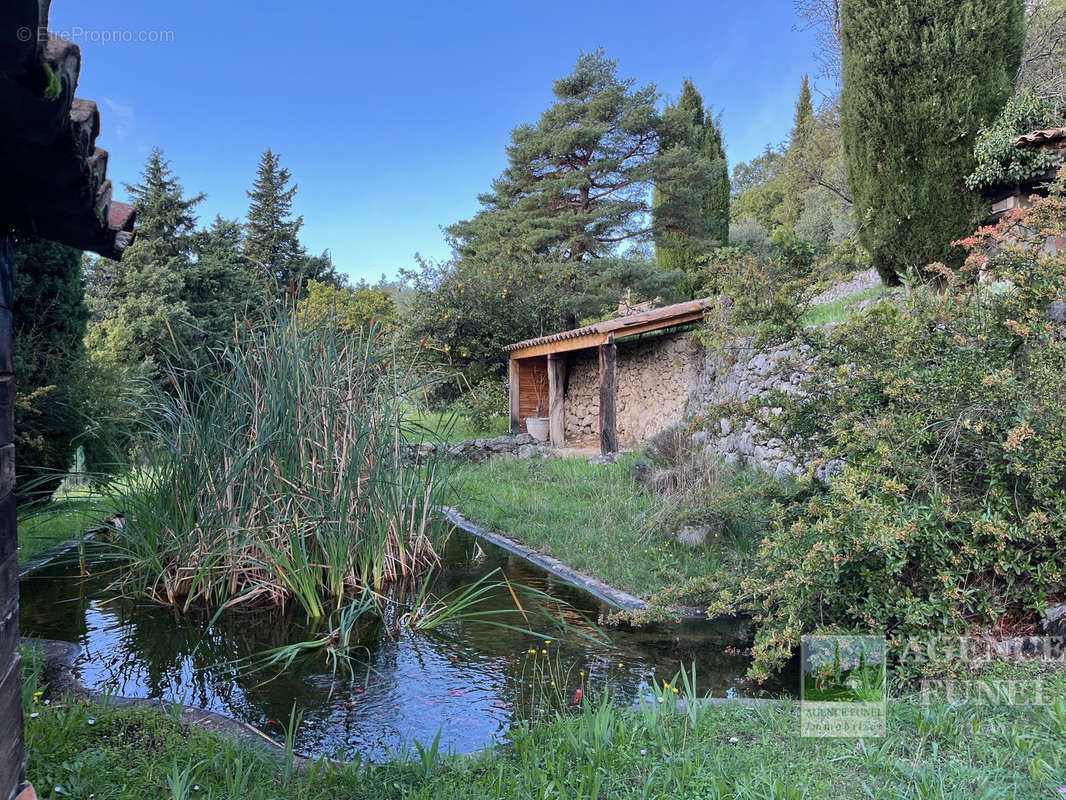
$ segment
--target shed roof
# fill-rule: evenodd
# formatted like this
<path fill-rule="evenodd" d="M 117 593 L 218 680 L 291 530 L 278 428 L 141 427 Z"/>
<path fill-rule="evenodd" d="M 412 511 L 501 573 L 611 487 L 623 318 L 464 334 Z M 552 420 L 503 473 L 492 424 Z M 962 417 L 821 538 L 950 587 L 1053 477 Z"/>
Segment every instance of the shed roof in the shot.
<path fill-rule="evenodd" d="M 605 343 L 610 335 L 619 338 L 701 320 L 707 307 L 713 303 L 713 297 L 684 302 L 625 316 L 618 317 L 575 329 L 551 334 L 510 344 L 502 348 L 514 358 L 580 349 Z"/>
<path fill-rule="evenodd" d="M 118 259 L 134 239 L 135 207 L 112 200 L 112 183 L 107 177 L 108 153 L 95 144 L 100 131 L 100 113 L 95 103 L 74 97 L 81 69 L 81 51 L 76 45 L 47 32 L 49 3 L 45 0 L 6 0 L 0 7 L 0 31 L 18 31 L 19 36 L 9 35 L 0 47 L 0 117 L 11 122 L 0 127 L 0 177 L 5 189 L 0 195 L 0 234 L 13 229 L 22 235 L 33 235 Z"/>
<path fill-rule="evenodd" d="M 1042 147 L 1061 148 L 1066 147 L 1066 127 L 1060 127 L 1034 131 L 1016 138 L 1013 143 L 1015 147 Z"/>

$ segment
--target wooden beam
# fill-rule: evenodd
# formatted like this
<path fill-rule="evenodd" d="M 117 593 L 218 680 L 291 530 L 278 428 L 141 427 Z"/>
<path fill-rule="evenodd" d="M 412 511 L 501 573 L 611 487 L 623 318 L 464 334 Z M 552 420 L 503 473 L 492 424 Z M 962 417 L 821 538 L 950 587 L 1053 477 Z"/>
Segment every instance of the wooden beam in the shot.
<path fill-rule="evenodd" d="M 520 392 L 519 372 L 518 361 L 513 355 L 509 361 L 509 367 L 508 371 L 509 381 L 509 430 L 511 434 L 518 434 L 520 430 L 519 410 Z"/>
<path fill-rule="evenodd" d="M 617 368 L 617 349 L 613 334 L 609 334 L 606 343 L 599 346 L 599 386 L 600 390 L 599 413 L 601 455 L 607 455 L 618 451 L 618 442 L 616 420 Z"/>
<path fill-rule="evenodd" d="M 549 403 L 549 428 L 551 445 L 558 448 L 565 446 L 565 417 L 564 396 L 566 361 L 567 355 L 557 353 L 548 355 Z"/>

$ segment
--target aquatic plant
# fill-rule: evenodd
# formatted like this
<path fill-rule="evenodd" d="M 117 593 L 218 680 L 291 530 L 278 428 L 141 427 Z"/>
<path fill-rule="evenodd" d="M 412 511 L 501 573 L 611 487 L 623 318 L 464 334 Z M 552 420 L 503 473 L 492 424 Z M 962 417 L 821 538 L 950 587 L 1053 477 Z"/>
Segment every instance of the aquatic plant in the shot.
<path fill-rule="evenodd" d="M 442 534 L 432 513 L 447 491 L 447 476 L 435 458 L 416 466 L 405 464 L 406 444 L 421 439 L 425 431 L 404 419 L 403 410 L 427 379 L 414 357 L 402 357 L 374 326 L 347 334 L 328 321 L 310 330 L 297 324 L 297 314 L 281 309 L 260 326 L 238 326 L 227 347 L 203 360 L 195 370 L 169 370 L 167 390 L 146 384 L 141 393 L 144 464 L 136 476 L 115 486 L 116 504 L 126 514 L 121 529 L 116 528 L 108 554 L 123 562 L 120 586 L 176 608 L 285 607 L 295 601 L 312 617 L 324 617 L 351 594 L 422 574 L 438 561 L 435 547 Z"/>

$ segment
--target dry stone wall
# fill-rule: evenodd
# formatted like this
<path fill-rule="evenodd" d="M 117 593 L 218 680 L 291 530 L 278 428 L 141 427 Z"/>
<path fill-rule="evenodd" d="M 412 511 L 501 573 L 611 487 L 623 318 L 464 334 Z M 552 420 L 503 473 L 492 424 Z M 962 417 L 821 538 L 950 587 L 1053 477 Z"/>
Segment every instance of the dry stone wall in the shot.
<path fill-rule="evenodd" d="M 735 419 L 728 416 L 715 417 L 715 413 L 723 404 L 748 401 L 758 397 L 766 397 L 776 391 L 788 394 L 798 393 L 811 368 L 808 346 L 795 344 L 781 345 L 765 351 L 755 350 L 748 339 L 737 340 L 728 357 L 704 351 L 698 371 L 699 378 L 689 398 L 685 416 L 710 416 L 707 427 L 693 435 L 696 442 L 721 455 L 729 462 L 743 461 L 780 476 L 805 470 L 806 465 L 797 453 L 796 442 L 785 441 L 753 418 Z"/>
<path fill-rule="evenodd" d="M 616 407 L 619 442 L 626 447 L 638 445 L 664 429 L 683 421 L 690 395 L 697 383 L 702 354 L 699 346 L 688 331 L 651 337 L 632 342 L 622 341 L 617 344 L 617 392 Z M 599 364 L 596 349 L 571 353 L 565 407 L 565 435 L 570 440 L 599 434 Z"/>

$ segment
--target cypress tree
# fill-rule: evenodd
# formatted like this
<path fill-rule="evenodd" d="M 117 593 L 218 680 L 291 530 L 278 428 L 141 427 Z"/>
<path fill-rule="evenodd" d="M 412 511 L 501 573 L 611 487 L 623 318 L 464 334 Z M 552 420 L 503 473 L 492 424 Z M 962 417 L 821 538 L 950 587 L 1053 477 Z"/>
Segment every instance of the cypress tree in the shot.
<path fill-rule="evenodd" d="M 702 97 L 692 82 L 686 78 L 678 103 L 667 109 L 667 116 L 674 116 L 676 133 L 662 141 L 663 148 L 684 147 L 706 159 L 709 175 L 698 200 L 699 214 L 685 226 L 678 226 L 663 218 L 662 210 L 665 200 L 688 189 L 677 182 L 661 181 L 655 184 L 653 212 L 659 217 L 655 242 L 656 262 L 661 269 L 695 272 L 698 268 L 700 256 L 710 247 L 728 240 L 730 188 L 729 173 L 720 126 L 705 110 Z"/>
<path fill-rule="evenodd" d="M 803 195 L 812 185 L 799 167 L 806 159 L 814 135 L 816 123 L 809 78 L 805 73 L 802 80 L 800 94 L 796 106 L 794 123 L 786 156 L 787 162 L 787 183 L 785 217 L 787 222 L 794 223 L 803 212 L 804 204 Z"/>
<path fill-rule="evenodd" d="M 987 210 L 980 195 L 967 189 L 963 181 L 973 170 L 974 139 L 978 128 L 994 119 L 1012 92 L 1025 39 L 1023 0 L 844 0 L 842 10 L 843 75 L 842 126 L 848 176 L 860 225 L 860 237 L 884 281 L 896 284 L 908 270 L 920 270 L 933 261 L 959 267 L 964 255 L 949 244 L 971 232 Z"/>

